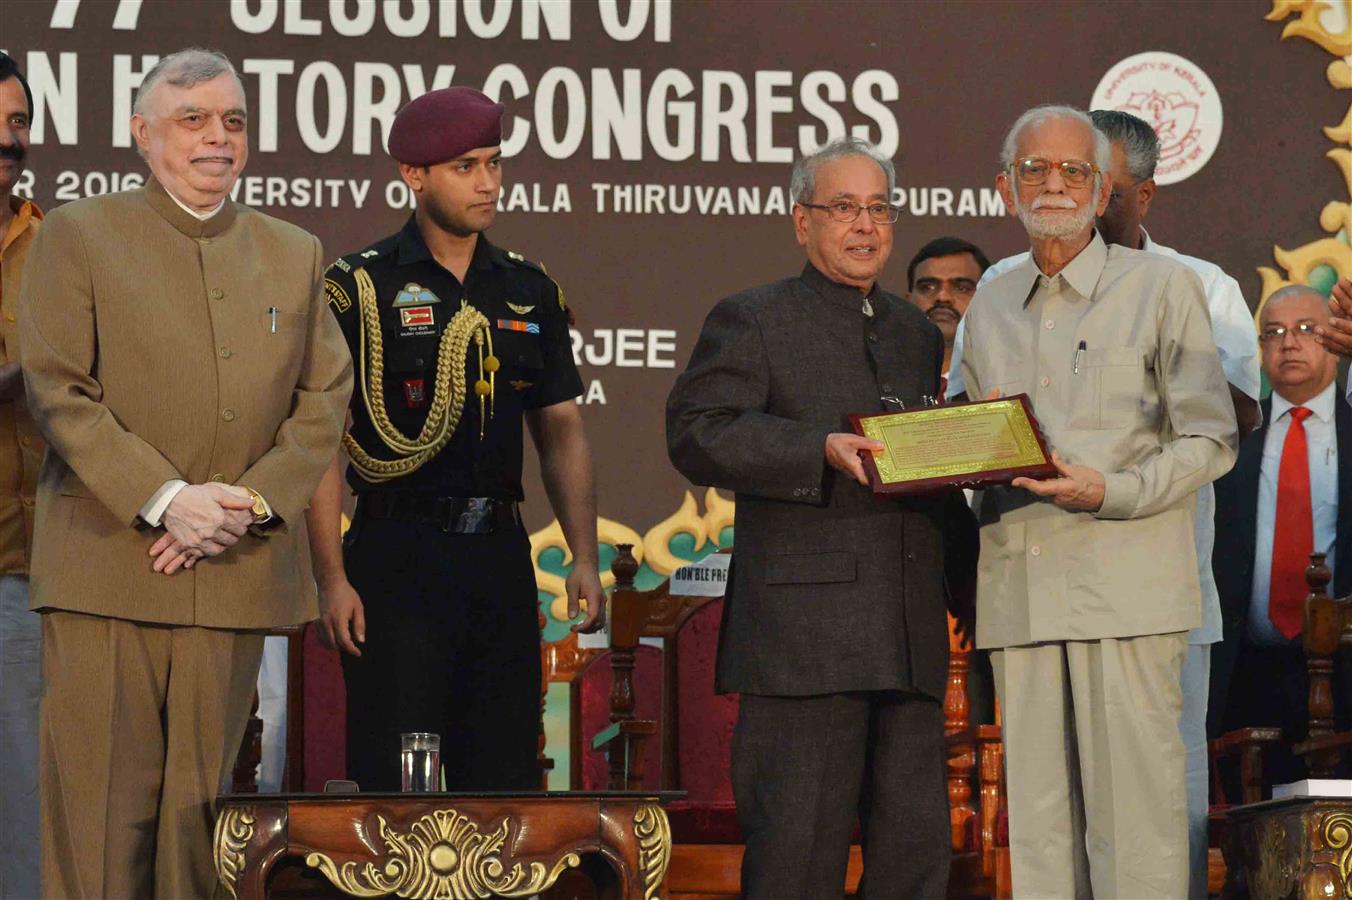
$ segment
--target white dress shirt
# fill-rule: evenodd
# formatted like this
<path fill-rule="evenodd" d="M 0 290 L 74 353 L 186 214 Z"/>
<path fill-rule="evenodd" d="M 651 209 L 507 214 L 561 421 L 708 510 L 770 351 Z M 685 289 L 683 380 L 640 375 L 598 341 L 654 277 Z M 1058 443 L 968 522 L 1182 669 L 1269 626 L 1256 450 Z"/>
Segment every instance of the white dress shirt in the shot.
<path fill-rule="evenodd" d="M 1143 227 L 1144 241 L 1142 250 L 1171 258 L 1185 265 L 1200 276 L 1205 290 L 1215 343 L 1228 382 L 1257 403 L 1260 397 L 1261 369 L 1256 326 L 1237 282 L 1214 263 L 1180 253 L 1153 241 Z M 1211 565 L 1214 542 L 1214 488 L 1208 485 L 1198 491 L 1195 538 L 1203 602 L 1203 620 L 1201 626 L 1188 633 L 1191 644 L 1212 644 L 1222 639 L 1222 627 L 1219 598 Z M 959 322 L 955 337 L 946 396 L 950 399 L 965 391 L 960 367 L 965 333 L 965 319 Z M 978 283 L 978 289 L 1000 274 L 1028 260 L 1030 253 L 1024 252 L 998 261 L 988 268 Z M 979 302 L 979 292 L 971 302 Z"/>
<path fill-rule="evenodd" d="M 1253 643 L 1269 646 L 1289 646 L 1294 641 L 1285 638 L 1272 623 L 1268 614 L 1278 479 L 1282 454 L 1291 419 L 1289 412 L 1294 405 L 1274 391 L 1272 395 L 1271 422 L 1264 440 L 1258 491 L 1253 583 L 1251 592 L 1248 637 Z M 1326 564 L 1333 570 L 1338 508 L 1338 450 L 1334 415 L 1337 396 L 1335 385 L 1331 384 L 1324 391 L 1303 405 L 1312 412 L 1304 421 L 1307 442 L 1313 521 L 1314 551 L 1326 553 Z"/>

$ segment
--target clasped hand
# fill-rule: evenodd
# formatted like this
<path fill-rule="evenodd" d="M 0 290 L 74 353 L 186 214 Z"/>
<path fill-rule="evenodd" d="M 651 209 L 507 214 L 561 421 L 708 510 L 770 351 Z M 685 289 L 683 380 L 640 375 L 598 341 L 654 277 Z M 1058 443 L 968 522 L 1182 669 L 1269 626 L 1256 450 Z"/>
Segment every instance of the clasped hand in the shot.
<path fill-rule="evenodd" d="M 1316 340 L 1329 352 L 1352 358 L 1352 279 L 1345 278 L 1338 281 L 1332 289 L 1329 301 L 1330 318 L 1327 324 L 1317 326 L 1315 330 Z"/>
<path fill-rule="evenodd" d="M 237 543 L 253 522 L 252 499 L 246 489 L 217 482 L 189 485 L 179 490 L 164 512 L 162 519 L 166 532 L 150 548 L 149 555 L 154 558 L 153 570 L 172 575 L 181 568 L 191 568 L 198 559 L 218 555 Z"/>

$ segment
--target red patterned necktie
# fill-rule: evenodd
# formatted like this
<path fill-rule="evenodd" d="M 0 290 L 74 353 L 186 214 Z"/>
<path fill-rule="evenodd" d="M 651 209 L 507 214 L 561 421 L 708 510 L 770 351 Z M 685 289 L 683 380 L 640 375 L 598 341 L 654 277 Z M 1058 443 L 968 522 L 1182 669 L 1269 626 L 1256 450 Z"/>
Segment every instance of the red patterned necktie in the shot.
<path fill-rule="evenodd" d="M 1303 603 L 1308 591 L 1304 575 L 1313 547 L 1313 522 L 1307 438 L 1303 422 L 1312 412 L 1303 406 L 1290 409 L 1290 424 L 1283 446 L 1278 477 L 1269 601 L 1269 619 L 1288 640 L 1300 634 L 1303 620 Z"/>

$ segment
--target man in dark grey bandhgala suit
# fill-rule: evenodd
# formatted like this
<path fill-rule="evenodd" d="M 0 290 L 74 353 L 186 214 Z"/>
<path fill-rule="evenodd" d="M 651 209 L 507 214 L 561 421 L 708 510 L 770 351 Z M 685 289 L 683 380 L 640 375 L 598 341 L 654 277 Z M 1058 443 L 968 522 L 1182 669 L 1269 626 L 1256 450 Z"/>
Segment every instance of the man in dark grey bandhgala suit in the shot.
<path fill-rule="evenodd" d="M 846 137 L 797 163 L 792 185 L 794 229 L 810 260 L 799 276 L 736 294 L 716 304 L 667 403 L 668 447 L 673 464 L 692 481 L 736 491 L 736 543 L 718 653 L 718 690 L 743 695 L 733 745 L 732 782 L 746 844 L 741 886 L 747 898 L 821 898 L 842 895 L 851 834 L 857 816 L 862 826 L 865 872 L 861 893 L 870 897 L 942 897 L 947 883 L 950 848 L 942 733 L 948 645 L 944 580 L 944 515 L 966 510 L 947 495 L 901 501 L 874 498 L 857 455 L 882 445 L 847 432 L 847 414 L 886 411 L 891 396 L 914 408 L 939 392 L 942 334 L 906 301 L 882 291 L 875 281 L 890 252 L 897 210 L 890 205 L 893 165 L 866 142 Z"/>

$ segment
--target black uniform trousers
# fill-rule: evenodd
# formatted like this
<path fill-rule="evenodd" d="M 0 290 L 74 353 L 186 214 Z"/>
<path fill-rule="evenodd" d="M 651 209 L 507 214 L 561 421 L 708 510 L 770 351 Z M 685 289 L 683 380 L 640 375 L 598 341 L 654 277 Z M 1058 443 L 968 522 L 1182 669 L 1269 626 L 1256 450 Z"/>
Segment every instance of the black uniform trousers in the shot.
<path fill-rule="evenodd" d="M 365 605 L 366 637 L 361 657 L 342 656 L 347 695 L 347 773 L 365 791 L 400 791 L 400 733 L 433 732 L 441 736 L 441 757 L 448 791 L 538 790 L 542 781 L 537 761 L 541 698 L 541 674 L 538 600 L 528 538 L 521 526 L 510 526 L 489 534 L 448 534 L 436 526 L 393 519 L 364 519 L 359 508 L 344 545 L 346 572 Z"/>
<path fill-rule="evenodd" d="M 858 896 L 870 898 L 943 898 L 950 867 L 951 843 L 945 775 L 942 704 L 930 697 L 894 691 L 869 691 L 796 697 L 742 694 L 732 750 L 732 779 L 738 817 L 746 842 L 741 881 L 744 896 L 753 900 L 818 900 L 843 896 L 849 848 L 856 820 L 861 828 L 864 873 Z"/>

